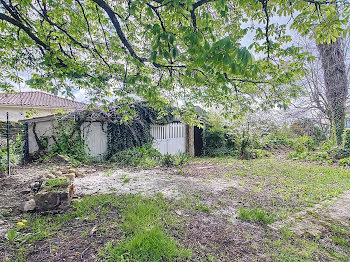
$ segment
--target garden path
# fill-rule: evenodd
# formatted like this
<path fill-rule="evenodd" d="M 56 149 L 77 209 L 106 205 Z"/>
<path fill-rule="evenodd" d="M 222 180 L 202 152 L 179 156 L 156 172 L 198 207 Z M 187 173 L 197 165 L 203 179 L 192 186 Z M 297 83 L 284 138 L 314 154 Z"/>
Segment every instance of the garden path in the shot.
<path fill-rule="evenodd" d="M 318 235 L 325 231 L 327 226 L 329 226 L 334 223 L 338 223 L 346 226 L 350 226 L 350 191 L 347 191 L 339 197 L 331 200 L 327 200 L 320 203 L 310 208 L 306 209 L 291 216 L 286 219 L 287 220 L 278 221 L 270 225 L 270 227 L 276 230 L 280 229 L 285 226 L 289 226 L 292 231 L 299 235 L 304 235 L 302 234 L 308 233 L 314 236 Z"/>

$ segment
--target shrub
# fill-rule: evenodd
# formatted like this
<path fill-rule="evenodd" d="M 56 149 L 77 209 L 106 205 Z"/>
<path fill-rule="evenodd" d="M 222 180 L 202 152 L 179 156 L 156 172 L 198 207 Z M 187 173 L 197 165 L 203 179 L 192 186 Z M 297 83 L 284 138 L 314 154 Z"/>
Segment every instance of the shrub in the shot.
<path fill-rule="evenodd" d="M 118 152 L 112 156 L 109 160 L 110 161 L 115 163 L 121 166 L 144 167 L 147 168 L 147 167 L 151 167 L 156 165 L 158 164 L 161 157 L 161 154 L 149 144 L 146 144 L 142 147 L 138 147 L 132 148 Z"/>
<path fill-rule="evenodd" d="M 281 148 L 281 146 L 287 147 L 291 147 L 293 142 L 291 138 L 288 137 L 287 134 L 279 132 L 275 133 L 272 133 L 262 137 L 261 147 L 264 149 L 277 149 Z"/>
<path fill-rule="evenodd" d="M 257 151 L 256 149 L 256 158 L 260 158 L 267 157 L 271 156 L 271 153 L 267 151 L 262 149 L 258 149 Z"/>
<path fill-rule="evenodd" d="M 23 149 L 23 139 L 22 135 L 18 135 L 15 139 L 16 140 L 10 140 L 10 150 L 9 148 L 10 154 L 10 168 L 12 168 L 20 163 L 21 159 L 22 159 Z M 0 139 L 0 173 L 5 172 L 7 169 L 8 165 L 7 154 L 7 150 L 6 141 Z"/>
<path fill-rule="evenodd" d="M 166 154 L 162 156 L 161 159 L 161 165 L 166 167 L 170 167 L 174 166 L 175 162 L 175 157 L 169 154 Z"/>
<path fill-rule="evenodd" d="M 346 128 L 344 131 L 343 136 L 343 148 L 346 149 L 350 150 L 350 128 Z"/>
<path fill-rule="evenodd" d="M 309 152 L 292 152 L 287 155 L 288 160 L 289 159 L 296 160 L 308 159 L 311 159 L 311 156 Z"/>
<path fill-rule="evenodd" d="M 341 166 L 349 166 L 350 164 L 350 157 L 346 158 L 344 158 L 339 160 L 338 164 Z"/>
<path fill-rule="evenodd" d="M 151 144 L 145 144 L 144 146 L 140 147 L 131 148 L 126 150 L 121 151 L 113 155 L 109 160 L 109 161 L 117 164 L 124 167 L 129 166 L 136 167 L 149 168 L 157 166 L 171 167 L 176 166 L 180 166 L 184 165 L 188 162 L 189 158 L 188 153 L 183 153 L 175 156 L 168 154 L 163 155 L 157 150 L 153 148 Z"/>
<path fill-rule="evenodd" d="M 312 137 L 304 135 L 304 136 L 299 137 L 295 139 L 293 143 L 293 147 L 296 152 L 301 153 L 305 151 L 311 151 L 315 149 L 315 145 L 313 140 Z"/>
<path fill-rule="evenodd" d="M 337 147 L 330 151 L 330 154 L 332 158 L 336 159 L 340 159 L 350 157 L 350 149 L 343 148 L 339 147 Z"/>

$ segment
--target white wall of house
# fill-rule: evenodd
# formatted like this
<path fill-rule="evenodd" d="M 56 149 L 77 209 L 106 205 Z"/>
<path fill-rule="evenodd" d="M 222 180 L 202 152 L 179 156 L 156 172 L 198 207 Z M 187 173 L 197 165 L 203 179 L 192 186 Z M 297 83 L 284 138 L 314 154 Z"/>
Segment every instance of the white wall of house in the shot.
<path fill-rule="evenodd" d="M 81 126 L 82 136 L 86 144 L 86 153 L 93 157 L 102 158 L 105 153 L 106 153 L 108 148 L 107 137 L 106 131 L 107 125 L 106 123 L 103 124 L 99 122 L 86 122 Z"/>
<path fill-rule="evenodd" d="M 151 135 L 154 137 L 153 146 L 155 148 L 163 154 L 169 154 L 174 155 L 186 152 L 186 125 L 179 123 L 173 123 L 165 125 L 151 125 Z M 99 122 L 85 122 L 81 127 L 81 134 L 87 146 L 86 151 L 92 157 L 102 158 L 108 149 L 108 142 L 106 130 L 107 130 L 107 123 L 103 124 Z M 40 137 L 47 136 L 49 145 L 53 145 L 54 141 L 52 137 L 57 126 L 56 120 L 51 119 L 36 121 L 36 134 Z M 29 153 L 31 154 L 38 150 L 38 145 L 37 145 L 33 130 L 34 122 L 28 122 L 28 133 Z"/>
<path fill-rule="evenodd" d="M 57 125 L 55 121 L 49 120 L 48 121 L 44 121 L 38 122 L 35 123 L 35 132 L 39 138 L 47 137 L 48 139 L 48 144 L 51 145 L 55 142 L 52 138 L 52 136 Z M 29 123 L 28 126 L 28 139 L 29 153 L 31 154 L 37 151 L 39 148 L 36 141 L 33 128 L 34 127 L 34 123 Z"/>
<path fill-rule="evenodd" d="M 6 120 L 7 111 L 9 114 L 9 120 L 12 121 L 16 121 L 20 120 L 25 119 L 26 112 L 32 110 L 36 110 L 37 112 L 36 114 L 31 117 L 36 117 L 50 115 L 56 113 L 54 112 L 58 110 L 58 108 L 54 108 L 36 107 L 30 107 L 22 106 L 24 107 L 16 106 L 6 106 L 0 105 L 0 120 Z M 65 110 L 65 112 L 69 111 L 70 110 Z"/>

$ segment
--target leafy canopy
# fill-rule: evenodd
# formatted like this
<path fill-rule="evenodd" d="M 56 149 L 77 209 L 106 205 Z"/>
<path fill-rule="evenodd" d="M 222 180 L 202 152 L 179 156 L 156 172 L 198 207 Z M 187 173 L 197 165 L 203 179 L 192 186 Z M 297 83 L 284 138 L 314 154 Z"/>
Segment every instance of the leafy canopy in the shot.
<path fill-rule="evenodd" d="M 299 87 L 293 83 L 302 76 L 303 61 L 308 56 L 291 43 L 290 28 L 297 30 L 306 35 L 310 35 L 319 42 L 329 42 L 348 33 L 349 7 L 347 1 L 317 0 L 127 0 L 0 0 L 0 89 L 8 91 L 19 81 L 18 72 L 29 71 L 32 77 L 28 82 L 32 87 L 52 92 L 59 90 L 71 95 L 74 88 L 84 89 L 93 97 L 92 103 L 98 100 L 107 103 L 109 96 L 119 96 L 118 102 L 128 102 L 137 96 L 149 100 L 157 109 L 178 101 L 188 104 L 199 103 L 207 107 L 221 106 L 224 111 L 235 115 L 258 107 L 267 108 L 274 106 L 286 107 L 290 98 L 298 95 Z"/>

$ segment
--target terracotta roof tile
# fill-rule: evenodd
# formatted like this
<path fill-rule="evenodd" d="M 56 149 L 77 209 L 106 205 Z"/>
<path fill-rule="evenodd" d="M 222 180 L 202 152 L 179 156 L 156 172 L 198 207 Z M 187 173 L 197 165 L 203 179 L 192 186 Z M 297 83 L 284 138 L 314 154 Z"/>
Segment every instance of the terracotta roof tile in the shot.
<path fill-rule="evenodd" d="M 41 92 L 35 91 L 36 92 L 31 92 L 9 93 L 11 94 L 5 93 L 0 93 L 0 105 L 24 106 L 40 107 L 61 108 L 71 108 L 78 109 L 85 108 L 86 104 L 79 102 Z"/>

